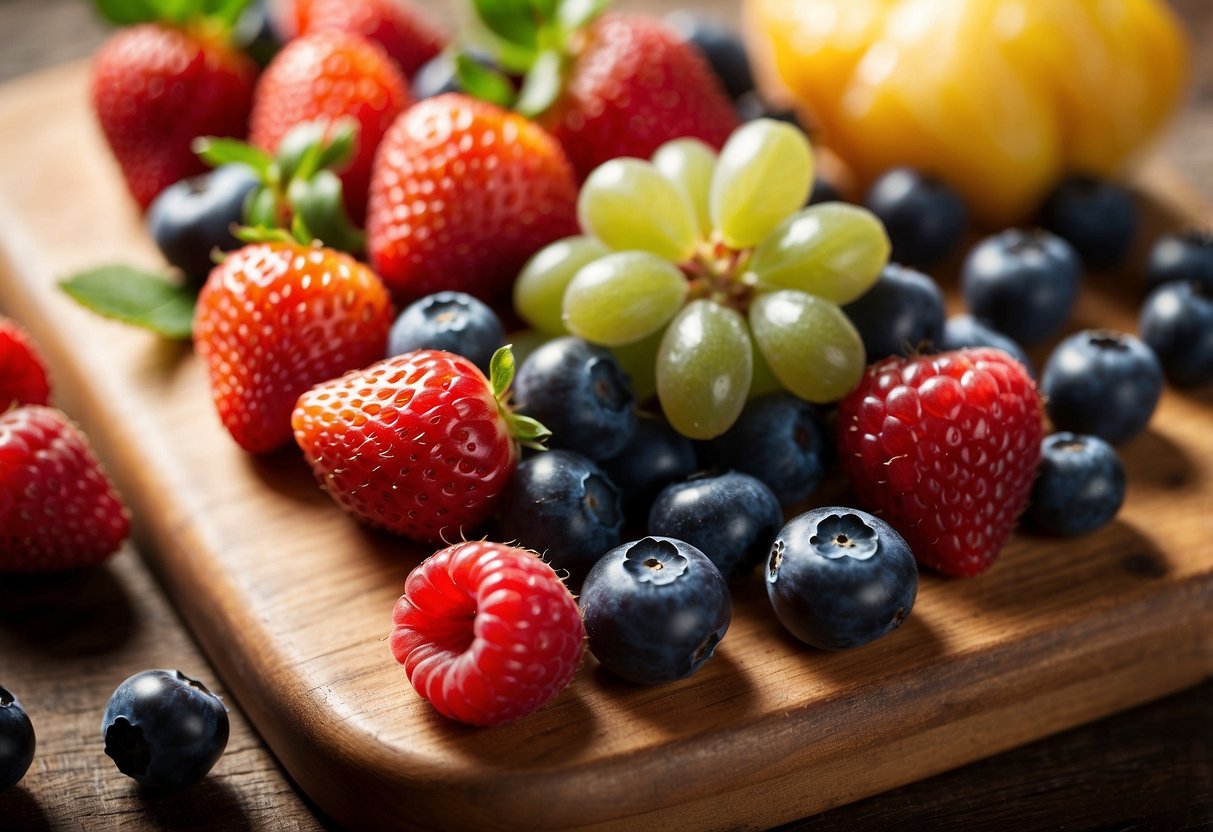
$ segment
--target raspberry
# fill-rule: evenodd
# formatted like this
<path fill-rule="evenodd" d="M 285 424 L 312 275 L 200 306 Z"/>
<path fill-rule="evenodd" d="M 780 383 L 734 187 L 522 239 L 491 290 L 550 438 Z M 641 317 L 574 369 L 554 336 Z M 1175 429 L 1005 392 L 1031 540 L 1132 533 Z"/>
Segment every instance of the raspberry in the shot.
<path fill-rule="evenodd" d="M 998 349 L 975 349 L 908 358 L 892 357 L 869 367 L 858 386 L 840 402 L 838 421 L 839 453 L 863 503 L 878 512 L 908 541 L 919 563 L 950 575 L 973 576 L 991 566 L 1026 504 L 1038 462 L 1043 431 L 1041 402 L 1034 383 L 1022 366 Z"/>
<path fill-rule="evenodd" d="M 406 579 L 405 593 L 395 605 L 391 649 L 398 662 L 402 663 L 415 690 L 446 717 L 474 725 L 491 725 L 518 719 L 535 711 L 555 698 L 571 680 L 584 652 L 585 632 L 576 602 L 554 571 L 533 552 L 489 541 L 471 541 L 443 548 L 417 566 Z"/>
<path fill-rule="evenodd" d="M 13 404 L 48 404 L 50 387 L 44 360 L 30 337 L 15 321 L 0 317 L 0 413 Z"/>

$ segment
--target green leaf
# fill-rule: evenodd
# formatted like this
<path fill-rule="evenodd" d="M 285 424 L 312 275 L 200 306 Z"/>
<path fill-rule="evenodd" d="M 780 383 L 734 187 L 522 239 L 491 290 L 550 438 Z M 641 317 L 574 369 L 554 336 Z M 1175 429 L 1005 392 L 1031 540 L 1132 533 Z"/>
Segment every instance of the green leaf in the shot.
<path fill-rule="evenodd" d="M 193 152 L 214 168 L 226 164 L 244 164 L 252 169 L 262 181 L 266 181 L 269 168 L 274 160 L 265 151 L 236 139 L 209 137 L 198 137 L 191 144 Z"/>
<path fill-rule="evenodd" d="M 95 5 L 98 12 L 103 18 L 114 25 L 123 26 L 152 21 L 159 19 L 159 11 L 155 3 L 151 0 L 95 0 Z"/>
<path fill-rule="evenodd" d="M 500 401 L 506 394 L 513 380 L 515 369 L 515 361 L 512 349 L 512 344 L 508 344 L 496 350 L 490 360 L 489 375 L 494 397 Z"/>
<path fill-rule="evenodd" d="M 514 100 L 515 92 L 508 78 L 500 72 L 484 65 L 468 54 L 461 52 L 455 56 L 457 78 L 463 90 L 469 95 L 506 108 L 510 107 Z"/>
<path fill-rule="evenodd" d="M 561 52 L 554 50 L 543 51 L 527 74 L 514 107 L 522 115 L 533 118 L 544 112 L 555 103 L 563 88 L 564 80 L 564 59 Z"/>
<path fill-rule="evenodd" d="M 202 14 L 209 19 L 219 22 L 226 28 L 234 27 L 241 16 L 250 4 L 250 0 L 201 0 Z"/>
<path fill-rule="evenodd" d="M 505 419 L 510 435 L 522 445 L 537 450 L 547 450 L 542 442 L 552 435 L 551 431 L 534 418 L 517 413 L 512 412 L 505 415 Z"/>
<path fill-rule="evenodd" d="M 581 29 L 590 24 L 606 10 L 609 5 L 610 0 L 560 0 L 557 17 L 560 27 L 567 32 L 573 32 Z"/>
<path fill-rule="evenodd" d="M 274 189 L 266 186 L 261 186 L 252 191 L 246 199 L 244 209 L 244 220 L 246 225 L 254 227 L 276 228 L 279 224 L 281 212 L 278 196 Z"/>
<path fill-rule="evenodd" d="M 169 338 L 184 340 L 191 336 L 196 293 L 189 288 L 172 282 L 162 276 L 140 271 L 122 264 L 98 267 L 75 275 L 60 283 L 61 288 L 78 303 L 100 315 L 142 327 Z"/>
<path fill-rule="evenodd" d="M 289 231 L 278 227 L 256 226 L 243 226 L 233 230 L 234 237 L 245 243 L 289 243 L 298 241 Z"/>
<path fill-rule="evenodd" d="M 480 22 L 495 35 L 508 43 L 534 50 L 538 41 L 538 26 L 531 0 L 473 0 L 473 8 Z"/>
<path fill-rule="evenodd" d="M 299 124 L 291 129 L 280 141 L 276 158 L 283 182 L 297 178 L 306 178 L 318 169 L 317 164 L 327 125 L 327 121 L 312 121 Z"/>
<path fill-rule="evenodd" d="M 316 161 L 318 170 L 328 169 L 333 170 L 339 168 L 353 157 L 360 124 L 353 118 L 343 118 L 334 123 Z"/>
<path fill-rule="evenodd" d="M 310 179 L 292 181 L 288 193 L 288 199 L 297 222 L 302 222 L 306 236 L 300 234 L 297 227 L 295 236 L 302 242 L 310 242 L 310 237 L 319 238 L 324 244 L 359 256 L 365 248 L 365 235 L 351 220 L 345 210 L 342 181 L 333 172 L 325 170 L 317 173 Z"/>

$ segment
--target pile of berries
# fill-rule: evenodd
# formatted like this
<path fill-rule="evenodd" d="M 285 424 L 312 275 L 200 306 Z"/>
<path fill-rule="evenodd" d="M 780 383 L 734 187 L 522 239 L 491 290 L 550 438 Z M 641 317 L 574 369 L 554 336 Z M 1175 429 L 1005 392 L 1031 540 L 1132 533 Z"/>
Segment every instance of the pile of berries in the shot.
<path fill-rule="evenodd" d="M 391 649 L 419 694 L 449 717 L 477 725 L 517 719 L 552 700 L 573 677 L 585 649 L 616 675 L 646 685 L 689 677 L 712 655 L 731 623 L 730 587 L 762 570 L 774 615 L 800 640 L 825 650 L 859 647 L 899 627 L 914 607 L 920 565 L 951 576 L 988 570 L 1019 521 L 1055 534 L 1087 533 L 1109 522 L 1124 499 L 1124 472 L 1113 448 L 1144 430 L 1168 375 L 1176 384 L 1208 384 L 1213 371 L 1213 257 L 1208 237 L 1166 238 L 1155 248 L 1141 334 L 1081 331 L 1059 344 L 1036 379 L 1027 349 L 1055 340 L 1069 321 L 1084 271 L 1118 266 L 1138 224 L 1131 195 L 1112 184 L 1079 178 L 1063 182 L 1040 210 L 1040 229 L 1006 231 L 978 241 L 959 266 L 967 314 L 946 319 L 941 288 L 918 269 L 955 260 L 969 223 L 961 198 L 920 170 L 892 169 L 854 205 L 816 175 L 812 146 L 792 117 L 770 111 L 757 95 L 741 43 L 720 28 L 683 14 L 665 22 L 604 12 L 599 2 L 514 3 L 475 0 L 485 43 L 440 54 L 446 37 L 412 6 L 391 0 L 282 0 L 272 16 L 285 44 L 260 72 L 228 40 L 234 19 L 212 21 L 205 40 L 190 34 L 215 4 L 185 0 L 170 17 L 125 29 L 96 58 L 93 99 L 99 122 L 175 278 L 166 280 L 111 269 L 70 280 L 64 288 L 99 311 L 195 341 L 220 421 L 239 446 L 258 455 L 296 444 L 324 490 L 357 520 L 428 546 L 459 538 L 415 568 L 395 609 Z M 835 465 L 849 476 L 859 507 L 804 508 Z"/>

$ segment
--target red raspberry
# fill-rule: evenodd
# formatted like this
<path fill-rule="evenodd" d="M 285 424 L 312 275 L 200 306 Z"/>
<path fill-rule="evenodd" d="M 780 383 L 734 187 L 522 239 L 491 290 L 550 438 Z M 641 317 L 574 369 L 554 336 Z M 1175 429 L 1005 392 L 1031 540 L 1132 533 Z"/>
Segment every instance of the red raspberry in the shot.
<path fill-rule="evenodd" d="M 98 463 L 84 435 L 58 410 L 38 405 L 19 407 L 0 415 L 0 572 L 40 573 L 61 571 L 98 564 L 118 549 L 128 532 L 129 513 Z"/>
<path fill-rule="evenodd" d="M 920 563 L 950 575 L 972 576 L 991 566 L 1026 504 L 1039 458 L 1043 431 L 1041 400 L 1034 383 L 1022 366 L 1000 350 L 974 349 L 912 358 L 891 357 L 869 367 L 859 385 L 840 402 L 838 421 L 839 452 L 864 504 L 881 513 L 909 543 Z"/>
<path fill-rule="evenodd" d="M 403 665 L 415 690 L 446 717 L 476 725 L 493 725 L 527 716 L 552 700 L 570 683 L 584 652 L 585 633 L 577 602 L 551 567 L 532 552 L 498 543 L 472 540 L 442 549 L 417 566 L 406 579 L 405 593 L 394 607 L 391 649 L 397 661 Z"/>
<path fill-rule="evenodd" d="M 0 318 L 0 413 L 13 404 L 48 404 L 50 387 L 44 361 L 27 333 L 15 322 L 6 318 Z"/>

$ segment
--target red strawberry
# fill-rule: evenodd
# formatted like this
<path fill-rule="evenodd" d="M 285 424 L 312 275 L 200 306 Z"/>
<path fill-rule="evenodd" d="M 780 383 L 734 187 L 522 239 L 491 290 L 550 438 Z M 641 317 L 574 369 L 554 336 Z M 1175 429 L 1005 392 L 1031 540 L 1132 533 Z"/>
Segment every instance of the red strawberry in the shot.
<path fill-rule="evenodd" d="M 0 412 L 14 404 L 48 404 L 50 387 L 44 361 L 28 334 L 15 321 L 0 317 Z"/>
<path fill-rule="evenodd" d="M 536 711 L 556 697 L 570 682 L 584 654 L 585 632 L 577 603 L 555 572 L 533 552 L 486 540 L 456 544 L 431 555 L 409 574 L 404 593 L 395 606 L 391 649 L 416 691 L 446 717 L 476 725 L 491 725 L 514 720 Z"/>
<path fill-rule="evenodd" d="M 291 41 L 268 65 L 257 85 L 251 118 L 250 142 L 273 154 L 289 131 L 302 122 L 353 118 L 358 125 L 355 154 L 341 175 L 347 210 L 359 224 L 366 214 L 367 190 L 376 149 L 387 128 L 412 101 L 404 76 L 380 46 L 358 35 L 339 31 L 322 31 Z"/>
<path fill-rule="evenodd" d="M 408 110 L 392 127 L 383 142 L 375 164 L 367 222 L 367 251 L 370 261 L 394 293 L 409 299 L 446 289 L 465 291 L 491 303 L 507 294 L 519 270 L 533 253 L 552 241 L 578 233 L 576 209 L 577 188 L 568 162 L 560 147 L 544 130 L 518 115 L 456 93 L 424 100 Z"/>
<path fill-rule="evenodd" d="M 135 199 L 144 210 L 161 190 L 183 178 L 204 172 L 208 167 L 191 150 L 191 143 L 197 136 L 245 136 L 257 66 L 248 57 L 215 40 L 149 22 L 121 30 L 103 45 L 93 60 L 91 100 L 102 129 Z"/>
<path fill-rule="evenodd" d="M 980 573 L 992 564 L 1026 505 L 1039 459 L 1043 430 L 1041 402 L 1034 383 L 1022 366 L 998 349 L 976 349 L 910 358 L 890 357 L 868 368 L 859 385 L 840 402 L 837 425 L 840 454 L 863 503 L 876 510 L 904 536 L 920 562 L 946 574 L 968 576 Z"/>
<path fill-rule="evenodd" d="M 207 366 L 213 398 L 221 420 L 238 444 L 251 453 L 267 453 L 289 442 L 291 435 L 291 412 L 298 396 L 315 384 L 371 362 L 384 355 L 392 314 L 389 295 L 375 273 L 351 257 L 331 249 L 285 242 L 251 244 L 231 253 L 212 271 L 198 298 L 193 329 L 195 348 Z"/>
<path fill-rule="evenodd" d="M 493 357 L 493 385 L 469 359 L 442 351 L 424 350 L 393 357 L 317 386 L 300 397 L 292 418 L 296 440 L 322 487 L 347 511 L 370 525 L 427 543 L 469 533 L 490 517 L 515 467 L 519 453 L 513 436 L 531 440 L 546 433 L 533 430 L 537 423 L 507 411 L 501 403 L 512 375 L 512 356 L 505 348 Z"/>
<path fill-rule="evenodd" d="M 404 0 L 280 0 L 270 5 L 276 28 L 288 39 L 327 29 L 356 33 L 380 44 L 407 77 L 411 77 L 419 68 L 438 54 L 446 44 L 446 35 L 415 5 Z"/>
<path fill-rule="evenodd" d="M 117 550 L 128 533 L 129 513 L 94 455 L 85 436 L 58 410 L 36 404 L 12 409 L 0 416 L 0 572 L 42 573 L 62 571 L 99 564 Z"/>

